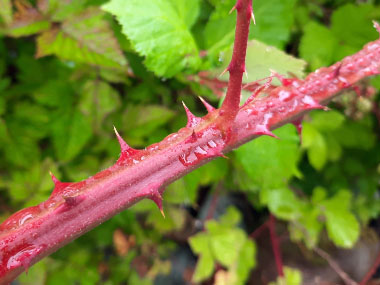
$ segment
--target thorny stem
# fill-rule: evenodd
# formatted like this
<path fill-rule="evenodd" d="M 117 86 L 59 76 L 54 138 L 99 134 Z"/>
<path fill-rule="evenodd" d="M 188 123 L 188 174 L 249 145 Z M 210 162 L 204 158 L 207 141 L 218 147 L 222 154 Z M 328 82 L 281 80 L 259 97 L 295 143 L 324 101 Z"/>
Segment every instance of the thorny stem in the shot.
<path fill-rule="evenodd" d="M 368 76 L 379 74 L 380 62 L 380 39 L 368 44 L 360 51 L 327 68 L 323 68 L 311 74 L 304 80 L 293 79 L 285 85 L 271 90 L 266 97 L 257 96 L 238 110 L 231 126 L 235 140 L 227 141 L 219 124 L 220 109 L 212 110 L 207 115 L 199 119 L 187 111 L 189 121 L 186 127 L 170 135 L 159 143 L 150 146 L 143 150 L 131 149 L 117 133 L 122 152 L 119 160 L 112 166 L 83 181 L 72 183 L 59 182 L 54 176 L 55 188 L 49 199 L 36 206 L 24 209 L 9 217 L 0 227 L 0 284 L 6 284 L 13 280 L 30 266 L 125 209 L 145 198 L 152 199 L 162 211 L 162 194 L 165 186 L 204 164 L 263 134 L 271 135 L 270 131 L 287 123 L 297 120 L 310 110 L 323 108 L 320 103 L 325 104 L 342 90 Z"/>
<path fill-rule="evenodd" d="M 232 58 L 230 63 L 226 70 L 230 75 L 228 83 L 227 93 L 220 112 L 221 118 L 225 124 L 227 122 L 232 123 L 238 113 L 241 95 L 243 73 L 245 72 L 245 62 L 248 39 L 250 23 L 251 18 L 253 14 L 252 5 L 252 0 L 238 0 L 233 9 L 236 9 L 237 13 L 237 18 L 233 51 Z"/>
<path fill-rule="evenodd" d="M 281 251 L 278 239 L 275 228 L 276 222 L 274 215 L 270 214 L 268 226 L 269 230 L 272 247 L 273 252 L 275 259 L 276 266 L 279 277 L 282 278 L 284 277 L 283 264 L 282 262 Z"/>

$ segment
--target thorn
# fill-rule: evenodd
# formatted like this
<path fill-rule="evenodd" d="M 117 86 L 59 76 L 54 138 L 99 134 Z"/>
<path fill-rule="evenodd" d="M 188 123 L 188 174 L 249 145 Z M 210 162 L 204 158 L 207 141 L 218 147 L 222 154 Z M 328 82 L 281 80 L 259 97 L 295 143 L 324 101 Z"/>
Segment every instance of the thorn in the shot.
<path fill-rule="evenodd" d="M 379 34 L 380 34 L 380 26 L 378 22 L 377 21 L 373 21 L 373 25 L 375 29 L 376 29 Z"/>
<path fill-rule="evenodd" d="M 291 122 L 296 128 L 298 134 L 300 139 L 300 144 L 302 144 L 302 126 L 303 116 Z"/>
<path fill-rule="evenodd" d="M 265 135 L 270 136 L 274 138 L 279 139 L 279 137 L 274 134 L 274 133 L 269 130 L 267 126 L 262 125 L 258 125 L 260 126 L 257 126 L 254 132 L 255 135 Z"/>
<path fill-rule="evenodd" d="M 119 142 L 121 149 L 121 151 L 122 153 L 128 150 L 129 148 L 130 150 L 130 147 L 123 139 L 119 134 L 115 126 L 113 126 L 114 128 L 115 133 Z"/>
<path fill-rule="evenodd" d="M 228 70 L 229 67 L 225 68 L 223 72 L 218 76 L 219 78 L 223 76 Z"/>
<path fill-rule="evenodd" d="M 230 15 L 235 9 L 236 11 L 236 5 L 234 5 L 229 12 Z"/>
<path fill-rule="evenodd" d="M 198 97 L 206 108 L 209 113 L 213 112 L 215 109 L 214 107 L 210 105 L 207 101 L 205 101 L 202 97 L 198 96 Z"/>
<path fill-rule="evenodd" d="M 245 68 L 244 73 L 248 81 L 248 74 Z"/>
<path fill-rule="evenodd" d="M 54 175 L 50 170 L 49 173 L 53 182 L 55 185 L 61 182 L 54 176 Z"/>
<path fill-rule="evenodd" d="M 161 195 L 157 189 L 155 189 L 152 195 L 149 197 L 148 198 L 154 202 L 156 204 L 160 211 L 163 217 L 165 218 L 165 215 L 163 209 L 162 201 L 163 199 Z"/>
<path fill-rule="evenodd" d="M 192 128 L 199 124 L 201 118 L 199 118 L 192 114 L 190 110 L 187 107 L 183 101 L 182 102 L 182 103 L 186 112 L 187 117 L 188 121 L 186 127 L 191 128 Z"/>
<path fill-rule="evenodd" d="M 254 13 L 252 9 L 251 14 L 251 18 L 254 24 L 255 26 L 256 24 Z"/>

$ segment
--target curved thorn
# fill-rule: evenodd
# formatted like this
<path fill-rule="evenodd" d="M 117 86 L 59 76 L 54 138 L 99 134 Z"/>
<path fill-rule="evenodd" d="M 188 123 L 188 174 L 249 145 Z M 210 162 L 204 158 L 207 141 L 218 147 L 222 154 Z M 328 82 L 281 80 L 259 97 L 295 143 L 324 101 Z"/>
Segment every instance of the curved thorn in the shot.
<path fill-rule="evenodd" d="M 164 215 L 163 207 L 162 203 L 163 199 L 161 195 L 158 190 L 154 190 L 154 192 L 151 196 L 147 197 L 154 202 L 157 206 L 159 209 L 163 217 L 165 218 L 165 213 Z"/>
<path fill-rule="evenodd" d="M 201 101 L 209 113 L 213 112 L 215 109 L 214 107 L 210 105 L 207 101 L 205 101 L 202 97 L 198 96 L 198 97 Z"/>
<path fill-rule="evenodd" d="M 253 9 L 251 13 L 251 18 L 254 24 L 255 26 L 256 24 L 256 23 L 254 14 Z"/>
<path fill-rule="evenodd" d="M 188 120 L 187 123 L 186 127 L 191 128 L 195 127 L 199 122 L 201 119 L 192 114 L 190 110 L 187 107 L 183 101 L 182 102 L 182 103 L 184 107 L 187 117 Z"/>
<path fill-rule="evenodd" d="M 223 76 L 228 70 L 229 67 L 228 67 L 224 69 L 222 73 L 218 76 L 219 78 Z"/>
<path fill-rule="evenodd" d="M 50 175 L 52 180 L 55 185 L 61 182 L 54 176 L 54 174 L 50 171 L 49 170 L 49 175 Z"/>
<path fill-rule="evenodd" d="M 229 12 L 230 15 L 235 9 L 236 11 L 236 5 L 234 5 Z"/>
<path fill-rule="evenodd" d="M 131 148 L 124 140 L 119 134 L 115 126 L 114 127 L 113 125 L 114 129 L 116 135 L 121 148 L 121 151 L 122 153 L 130 149 Z"/>

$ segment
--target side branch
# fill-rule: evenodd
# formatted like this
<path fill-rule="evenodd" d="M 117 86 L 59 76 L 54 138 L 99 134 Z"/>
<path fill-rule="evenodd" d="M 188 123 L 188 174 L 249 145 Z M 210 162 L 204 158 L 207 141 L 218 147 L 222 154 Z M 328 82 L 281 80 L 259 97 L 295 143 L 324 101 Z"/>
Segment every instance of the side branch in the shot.
<path fill-rule="evenodd" d="M 221 110 L 209 108 L 209 114 L 201 118 L 197 118 L 188 111 L 189 122 L 186 127 L 167 137 L 159 143 L 150 146 L 143 150 L 132 149 L 118 136 L 122 151 L 119 160 L 112 166 L 83 181 L 74 183 L 61 182 L 54 178 L 55 188 L 50 198 L 46 201 L 36 206 L 22 210 L 13 215 L 0 225 L 0 284 L 5 284 L 11 281 L 30 266 L 106 220 L 144 198 L 149 198 L 161 208 L 161 196 L 165 186 L 196 168 L 252 139 L 264 134 L 270 134 L 270 130 L 290 122 L 297 122 L 307 111 L 322 108 L 321 104 L 325 104 L 344 89 L 368 76 L 379 74 L 380 62 L 380 39 L 368 44 L 356 54 L 348 57 L 330 67 L 321 69 L 311 74 L 304 80 L 293 79 L 288 81 L 286 85 L 268 91 L 267 96 L 257 96 L 250 99 L 243 107 L 239 108 L 235 119 L 231 124 L 231 131 L 236 139 L 232 141 L 226 140 L 218 124 Z"/>
<path fill-rule="evenodd" d="M 245 62 L 248 39 L 251 16 L 253 19 L 252 0 L 238 0 L 233 9 L 237 11 L 237 20 L 235 34 L 235 38 L 231 62 L 225 71 L 229 71 L 230 77 L 228 83 L 227 93 L 220 112 L 221 118 L 224 123 L 228 122 L 232 123 L 239 109 L 243 73 L 246 71 L 245 66 Z"/>

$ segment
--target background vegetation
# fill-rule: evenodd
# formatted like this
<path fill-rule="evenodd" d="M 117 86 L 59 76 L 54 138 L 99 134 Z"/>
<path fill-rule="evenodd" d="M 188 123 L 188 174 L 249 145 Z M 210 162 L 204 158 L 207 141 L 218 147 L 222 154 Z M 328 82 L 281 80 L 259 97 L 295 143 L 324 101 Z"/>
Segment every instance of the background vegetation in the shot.
<path fill-rule="evenodd" d="M 372 265 L 378 249 L 380 202 L 379 190 L 380 168 L 380 127 L 379 78 L 373 78 L 355 87 L 360 96 L 353 90 L 348 90 L 330 104 L 331 112 L 313 111 L 303 122 L 302 143 L 293 125 L 286 125 L 275 132 L 281 139 L 261 137 L 228 154 L 228 159 L 217 159 L 170 185 L 164 195 L 165 220 L 151 201 L 142 201 L 37 264 L 19 278 L 18 284 L 182 284 L 190 281 L 211 284 L 238 284 L 275 281 L 276 273 L 270 246 L 264 233 L 255 232 L 254 239 L 249 235 L 266 222 L 269 211 L 282 221 L 278 226 L 288 284 L 302 284 L 318 276 L 334 283 L 334 275 L 325 260 L 314 254 L 312 249 L 324 248 L 352 277 L 360 279 Z M 184 126 L 187 121 L 181 100 L 196 114 L 203 115 L 205 111 L 197 96 L 202 96 L 215 106 L 219 105 L 228 76 L 216 78 L 228 64 L 234 35 L 235 15 L 228 13 L 235 0 L 75 0 L 0 0 L 0 222 L 19 209 L 36 204 L 48 198 L 53 187 L 48 170 L 64 181 L 79 181 L 111 165 L 118 157 L 119 147 L 112 130 L 114 124 L 131 147 L 144 148 Z M 250 43 L 247 58 L 248 82 L 269 76 L 269 68 L 288 76 L 303 77 L 308 72 L 342 59 L 378 37 L 371 21 L 380 18 L 380 5 L 372 1 L 326 0 L 255 0 L 253 4 L 257 26 L 251 26 Z M 367 260 L 360 270 L 354 261 Z M 354 248 L 348 252 L 337 248 Z"/>

